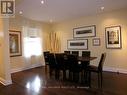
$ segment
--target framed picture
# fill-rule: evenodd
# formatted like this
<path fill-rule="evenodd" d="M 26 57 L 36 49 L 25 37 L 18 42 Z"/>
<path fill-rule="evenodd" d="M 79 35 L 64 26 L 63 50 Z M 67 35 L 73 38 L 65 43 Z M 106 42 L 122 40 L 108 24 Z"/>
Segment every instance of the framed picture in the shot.
<path fill-rule="evenodd" d="M 93 41 L 93 46 L 100 46 L 100 38 L 94 38 Z"/>
<path fill-rule="evenodd" d="M 76 38 L 90 37 L 92 37 L 96 36 L 96 26 L 94 25 L 90 26 L 87 26 L 76 28 L 73 29 L 73 37 Z"/>
<path fill-rule="evenodd" d="M 106 37 L 105 35 L 106 39 L 106 48 L 112 48 L 116 49 L 114 48 L 118 49 L 122 48 L 121 37 L 121 27 L 119 26 L 115 26 L 111 27 L 106 27 L 105 29 L 105 33 Z"/>
<path fill-rule="evenodd" d="M 82 50 L 87 50 L 88 48 L 88 40 L 86 39 L 79 39 L 81 40 L 75 39 L 71 39 L 73 40 L 68 40 L 67 43 L 68 49 L 72 49 L 75 50 L 79 49 Z"/>
<path fill-rule="evenodd" d="M 17 56 L 21 56 L 22 55 L 21 42 L 21 31 L 17 31 L 9 30 L 9 41 L 10 55 L 12 57 Z"/>

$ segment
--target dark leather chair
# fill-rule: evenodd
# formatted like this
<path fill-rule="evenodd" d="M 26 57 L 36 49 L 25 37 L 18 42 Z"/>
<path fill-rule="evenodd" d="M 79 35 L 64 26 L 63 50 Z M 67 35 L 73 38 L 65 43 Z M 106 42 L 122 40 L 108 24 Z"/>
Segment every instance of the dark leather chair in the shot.
<path fill-rule="evenodd" d="M 58 78 L 57 71 L 58 70 L 57 67 L 58 69 L 56 61 L 55 56 L 53 53 L 49 53 L 51 54 L 48 54 L 48 58 L 49 66 L 49 73 L 51 78 L 53 72 L 55 72 L 55 78 L 57 79 Z"/>
<path fill-rule="evenodd" d="M 82 51 L 82 56 L 86 57 L 90 57 L 91 52 L 89 51 Z"/>
<path fill-rule="evenodd" d="M 72 54 L 78 56 L 79 56 L 79 51 L 72 51 Z"/>
<path fill-rule="evenodd" d="M 99 66 L 94 66 L 92 65 L 88 66 L 89 78 L 89 85 L 91 88 L 91 72 L 97 73 L 98 75 L 98 87 L 101 87 L 102 89 L 102 82 L 103 78 L 102 75 L 103 69 L 103 65 L 105 61 L 106 55 L 106 53 L 102 53 L 100 61 L 98 65 Z"/>
<path fill-rule="evenodd" d="M 46 52 L 43 52 L 45 62 L 45 66 L 46 65 L 50 64 L 48 62 L 48 54 L 51 52 L 48 51 L 44 51 Z"/>
<path fill-rule="evenodd" d="M 67 56 L 68 61 L 69 73 L 69 79 L 73 81 L 78 82 L 79 80 L 79 74 L 81 71 L 80 65 L 78 63 L 78 57 L 72 54 L 68 55 Z"/>
<path fill-rule="evenodd" d="M 65 54 L 70 54 L 70 51 L 64 51 Z"/>
<path fill-rule="evenodd" d="M 64 53 L 57 53 L 59 54 L 55 54 L 55 56 L 57 64 L 57 71 L 58 79 L 60 75 L 60 71 L 62 71 L 63 75 L 62 73 L 63 77 L 62 75 L 63 79 L 66 79 L 66 64 L 64 60 Z"/>
<path fill-rule="evenodd" d="M 83 75 L 82 73 L 82 78 L 83 80 L 81 81 L 85 81 L 85 84 L 87 84 L 87 76 L 88 78 L 87 70 L 86 70 L 88 65 L 90 64 L 90 61 L 86 61 L 84 62 L 85 61 L 81 62 L 81 64 L 83 72 L 82 71 Z M 90 51 L 82 51 L 82 57 L 90 57 L 91 53 Z"/>
<path fill-rule="evenodd" d="M 48 59 L 48 54 L 51 52 L 47 51 L 45 51 L 43 52 L 45 64 L 45 72 L 46 74 L 48 70 L 47 69 L 49 64 Z"/>
<path fill-rule="evenodd" d="M 91 55 L 90 51 L 82 51 L 82 57 L 90 57 Z M 87 64 L 91 63 L 89 62 L 91 61 L 87 61 Z M 86 62 L 85 61 L 85 63 L 86 63 Z"/>

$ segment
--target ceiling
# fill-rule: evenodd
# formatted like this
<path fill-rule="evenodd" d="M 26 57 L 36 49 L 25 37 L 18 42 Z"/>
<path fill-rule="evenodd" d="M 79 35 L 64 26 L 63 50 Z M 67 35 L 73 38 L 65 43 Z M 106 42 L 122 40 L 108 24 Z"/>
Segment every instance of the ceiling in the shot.
<path fill-rule="evenodd" d="M 58 22 L 70 19 L 73 19 L 89 15 L 97 14 L 102 12 L 106 12 L 123 8 L 127 7 L 127 0 L 44 0 L 45 3 L 43 4 L 41 4 L 41 0 L 16 0 L 16 14 L 19 14 L 19 11 L 21 11 L 23 12 L 22 16 L 23 16 L 30 19 L 40 21 L 48 22 L 52 21 L 54 22 Z M 104 7 L 104 10 L 101 10 L 101 7 Z"/>

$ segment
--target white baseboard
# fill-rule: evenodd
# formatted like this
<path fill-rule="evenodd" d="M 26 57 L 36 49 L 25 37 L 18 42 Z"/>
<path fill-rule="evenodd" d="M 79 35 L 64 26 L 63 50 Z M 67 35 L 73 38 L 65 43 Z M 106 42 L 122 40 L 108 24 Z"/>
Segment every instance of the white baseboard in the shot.
<path fill-rule="evenodd" d="M 6 86 L 12 84 L 12 81 L 10 80 L 6 80 L 2 78 L 0 78 L 0 83 L 1 83 Z"/>
<path fill-rule="evenodd" d="M 32 64 L 31 66 L 27 67 L 18 68 L 14 69 L 11 69 L 11 73 L 14 73 L 26 70 L 38 67 L 43 66 L 43 64 Z"/>
<path fill-rule="evenodd" d="M 127 74 L 127 70 L 126 69 L 116 68 L 104 66 L 103 70 L 106 71 L 112 72 L 116 72 L 120 73 Z"/>

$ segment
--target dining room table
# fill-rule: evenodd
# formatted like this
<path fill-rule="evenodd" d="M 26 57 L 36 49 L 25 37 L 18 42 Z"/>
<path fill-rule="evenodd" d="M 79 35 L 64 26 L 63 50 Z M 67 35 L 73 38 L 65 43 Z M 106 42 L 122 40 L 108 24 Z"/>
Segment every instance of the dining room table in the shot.
<path fill-rule="evenodd" d="M 86 61 L 91 61 L 95 59 L 97 59 L 97 57 L 88 57 L 78 56 L 78 60 L 83 62 Z"/>

